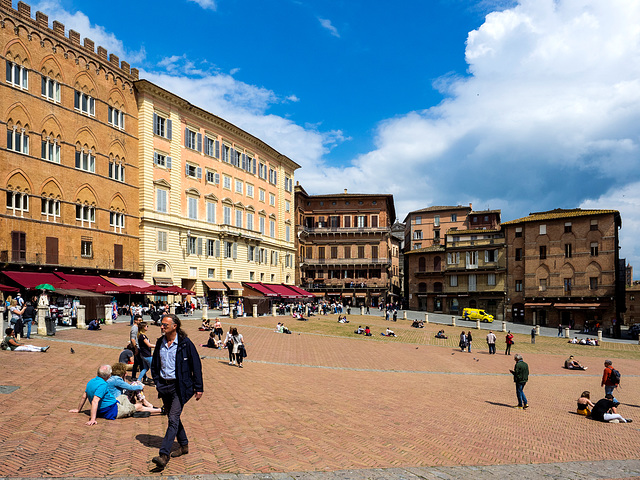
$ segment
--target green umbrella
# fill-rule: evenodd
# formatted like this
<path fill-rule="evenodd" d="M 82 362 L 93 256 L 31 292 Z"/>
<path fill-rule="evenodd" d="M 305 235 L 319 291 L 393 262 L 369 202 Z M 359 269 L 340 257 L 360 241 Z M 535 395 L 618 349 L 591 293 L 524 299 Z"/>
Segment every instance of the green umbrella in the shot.
<path fill-rule="evenodd" d="M 50 284 L 41 284 L 37 286 L 34 288 L 37 290 L 44 290 L 55 291 L 55 288 Z"/>

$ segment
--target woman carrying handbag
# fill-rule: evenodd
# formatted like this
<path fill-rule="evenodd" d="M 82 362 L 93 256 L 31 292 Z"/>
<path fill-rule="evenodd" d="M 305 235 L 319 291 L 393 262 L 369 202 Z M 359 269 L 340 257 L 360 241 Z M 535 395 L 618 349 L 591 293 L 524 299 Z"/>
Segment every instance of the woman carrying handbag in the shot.
<path fill-rule="evenodd" d="M 233 328 L 231 334 L 232 332 L 233 348 L 233 355 L 234 353 L 239 368 L 243 368 L 242 362 L 244 357 L 246 357 L 246 351 L 243 340 L 243 335 L 239 334 L 236 328 Z"/>

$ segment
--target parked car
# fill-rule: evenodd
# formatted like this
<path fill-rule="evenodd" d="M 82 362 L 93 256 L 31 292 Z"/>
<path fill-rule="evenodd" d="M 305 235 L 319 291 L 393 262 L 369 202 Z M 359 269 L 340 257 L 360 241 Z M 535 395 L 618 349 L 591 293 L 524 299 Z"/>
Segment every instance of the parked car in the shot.
<path fill-rule="evenodd" d="M 479 320 L 483 322 L 488 322 L 490 323 L 494 321 L 493 315 L 486 313 L 484 310 L 472 308 L 464 308 L 462 314 L 462 318 L 466 320 L 474 321 Z"/>

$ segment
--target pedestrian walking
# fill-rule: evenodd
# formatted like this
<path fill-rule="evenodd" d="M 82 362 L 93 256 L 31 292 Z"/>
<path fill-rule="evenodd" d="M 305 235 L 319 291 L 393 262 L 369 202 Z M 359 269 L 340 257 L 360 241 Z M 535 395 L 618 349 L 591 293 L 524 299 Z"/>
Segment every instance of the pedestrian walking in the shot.
<path fill-rule="evenodd" d="M 243 368 L 243 358 L 247 356 L 246 353 L 243 336 L 237 332 L 237 328 L 233 328 L 232 333 L 233 348 L 233 353 L 237 362 L 238 368 Z"/>
<path fill-rule="evenodd" d="M 468 331 L 467 335 L 466 336 L 466 341 L 468 352 L 469 353 L 471 353 L 472 341 L 473 340 L 471 331 Z"/>
<path fill-rule="evenodd" d="M 514 369 L 509 371 L 514 376 L 514 381 L 516 388 L 516 393 L 518 404 L 515 408 L 524 409 L 529 408 L 528 402 L 523 390 L 528 380 L 529 370 L 528 365 L 524 362 L 521 354 L 515 354 L 514 358 L 516 363 Z"/>
<path fill-rule="evenodd" d="M 612 361 L 608 359 L 604 363 L 604 369 L 602 378 L 601 382 L 601 386 L 604 386 L 605 394 L 609 394 L 613 395 L 614 390 L 619 385 L 620 381 L 620 374 L 612 365 Z"/>
<path fill-rule="evenodd" d="M 157 341 L 153 354 L 151 369 L 153 379 L 156 385 L 159 397 L 163 400 L 164 409 L 168 417 L 168 426 L 159 451 L 159 455 L 151 459 L 158 469 L 163 470 L 171 457 L 178 457 L 188 453 L 188 439 L 183 425 L 180 418 L 183 408 L 190 398 L 195 395 L 196 401 L 203 396 L 203 382 L 201 362 L 196 347 L 181 328 L 181 322 L 178 316 L 171 314 L 165 314 L 161 321 L 161 330 L 163 334 Z M 176 438 L 180 446 L 178 450 L 171 452 L 171 448 Z"/>
<path fill-rule="evenodd" d="M 559 324 L 558 328 L 558 332 L 557 336 L 560 337 L 562 333 L 562 324 Z"/>
<path fill-rule="evenodd" d="M 509 355 L 510 354 L 511 346 L 512 344 L 513 346 L 514 342 L 513 338 L 515 337 L 513 335 L 509 330 L 506 336 L 506 346 L 505 355 Z"/>
<path fill-rule="evenodd" d="M 461 348 L 461 352 L 463 352 L 466 347 L 466 335 L 464 331 L 462 331 L 460 335 L 459 347 Z"/>
<path fill-rule="evenodd" d="M 229 327 L 229 330 L 226 335 L 224 342 L 224 344 L 228 351 L 229 361 L 229 365 L 235 365 L 234 343 L 233 340 L 232 331 L 233 333 L 233 327 Z"/>
<path fill-rule="evenodd" d="M 531 343 L 534 344 L 536 343 L 536 327 L 534 326 L 531 331 Z"/>
<path fill-rule="evenodd" d="M 490 331 L 486 338 L 487 343 L 489 348 L 489 354 L 495 354 L 496 352 L 495 344 L 497 339 L 495 334 L 491 331 Z"/>

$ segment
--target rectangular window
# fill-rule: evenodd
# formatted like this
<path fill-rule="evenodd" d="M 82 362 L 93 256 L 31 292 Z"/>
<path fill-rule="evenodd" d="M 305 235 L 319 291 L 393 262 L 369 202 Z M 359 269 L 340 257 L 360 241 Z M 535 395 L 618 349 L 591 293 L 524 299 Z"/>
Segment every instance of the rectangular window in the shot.
<path fill-rule="evenodd" d="M 188 210 L 188 218 L 193 219 L 197 219 L 198 217 L 198 199 L 193 197 L 189 197 L 187 198 Z"/>
<path fill-rule="evenodd" d="M 81 239 L 81 257 L 84 258 L 93 258 L 93 255 L 92 240 L 85 239 Z"/>
<path fill-rule="evenodd" d="M 290 237 L 291 227 L 290 225 L 285 225 L 285 241 L 289 242 L 291 241 Z"/>
<path fill-rule="evenodd" d="M 153 117 L 153 124 L 154 134 L 170 140 L 172 139 L 172 120 L 164 117 L 154 112 Z"/>
<path fill-rule="evenodd" d="M 240 180 L 236 179 L 235 182 L 235 189 L 236 193 L 243 194 L 244 189 L 243 188 L 243 182 Z"/>
<path fill-rule="evenodd" d="M 423 239 L 422 232 L 421 230 L 416 230 L 415 232 L 414 230 L 414 235 L 413 239 L 416 240 L 421 240 Z"/>
<path fill-rule="evenodd" d="M 29 136 L 24 128 L 19 128 L 15 127 L 12 129 L 7 129 L 7 149 L 20 153 L 28 155 L 29 153 Z"/>
<path fill-rule="evenodd" d="M 49 199 L 43 198 L 41 201 L 41 213 L 45 218 L 46 221 L 51 222 L 57 222 L 60 217 L 60 200 Z"/>
<path fill-rule="evenodd" d="M 495 286 L 496 284 L 496 277 L 495 273 L 491 273 L 487 274 L 487 285 L 491 286 Z"/>
<path fill-rule="evenodd" d="M 286 200 L 285 201 L 285 212 L 290 212 L 290 201 Z"/>
<path fill-rule="evenodd" d="M 516 248 L 515 251 L 515 261 L 521 261 L 522 259 L 522 248 Z"/>
<path fill-rule="evenodd" d="M 547 225 L 540 225 L 539 228 L 539 234 L 541 235 L 545 235 L 547 233 L 546 226 Z"/>
<path fill-rule="evenodd" d="M 590 245 L 590 254 L 595 257 L 598 256 L 599 252 L 598 247 L 598 243 L 596 242 L 592 242 Z"/>
<path fill-rule="evenodd" d="M 367 226 L 367 217 L 363 215 L 359 215 L 354 217 L 355 227 L 359 228 L 363 228 Z"/>
<path fill-rule="evenodd" d="M 125 217 L 123 213 L 116 212 L 110 211 L 110 225 L 113 229 L 115 233 L 122 233 L 124 229 Z"/>
<path fill-rule="evenodd" d="M 351 258 L 351 246 L 344 246 L 344 258 L 349 259 Z"/>
<path fill-rule="evenodd" d="M 267 179 L 267 167 L 264 163 L 260 163 L 258 173 L 259 173 L 259 177 L 265 180 Z"/>
<path fill-rule="evenodd" d="M 201 174 L 201 168 L 196 166 L 196 165 L 186 163 L 185 168 L 185 175 L 192 178 L 200 179 L 202 175 Z"/>
<path fill-rule="evenodd" d="M 570 278 L 566 278 L 565 280 L 564 278 L 564 292 L 566 293 L 570 293 L 571 291 L 572 281 Z"/>
<path fill-rule="evenodd" d="M 276 198 L 274 194 L 272 193 L 270 193 L 269 196 L 269 203 L 271 206 L 275 206 L 275 202 Z"/>
<path fill-rule="evenodd" d="M 95 221 L 95 207 L 90 206 L 86 205 L 76 205 L 76 220 L 80 222 L 81 226 L 91 228 Z"/>
<path fill-rule="evenodd" d="M 265 190 L 261 189 L 259 189 L 259 201 L 261 202 L 265 202 L 265 194 L 266 194 Z"/>
<path fill-rule="evenodd" d="M 276 235 L 275 221 L 271 220 L 269 221 L 270 229 L 270 237 L 275 239 Z"/>
<path fill-rule="evenodd" d="M 539 256 L 540 260 L 545 260 L 547 257 L 547 247 L 543 245 L 542 244 L 539 248 Z"/>
<path fill-rule="evenodd" d="M 58 103 L 60 102 L 60 86 L 59 82 L 48 77 L 43 76 L 41 83 L 41 95 L 48 100 Z"/>
<path fill-rule="evenodd" d="M 570 244 L 565 244 L 565 258 L 571 258 L 572 256 L 572 244 L 568 243 Z"/>
<path fill-rule="evenodd" d="M 598 278 L 596 277 L 590 277 L 590 290 L 597 290 L 598 288 Z"/>
<path fill-rule="evenodd" d="M 156 211 L 164 213 L 167 213 L 167 200 L 168 194 L 167 190 L 160 189 L 156 189 Z"/>
<path fill-rule="evenodd" d="M 440 230 L 438 229 L 436 230 L 434 230 L 434 242 L 435 244 L 439 244 L 440 242 Z"/>
<path fill-rule="evenodd" d="M 78 91 L 75 91 L 74 104 L 74 108 L 85 114 L 92 116 L 95 116 L 95 99 L 88 95 Z"/>
<path fill-rule="evenodd" d="M 120 182 L 125 182 L 125 169 L 124 164 L 112 162 L 109 162 L 109 178 L 113 179 Z"/>
<path fill-rule="evenodd" d="M 478 252 L 476 251 L 472 251 L 470 252 L 466 252 L 466 258 L 467 268 L 477 268 L 478 266 Z"/>
<path fill-rule="evenodd" d="M 228 280 L 232 280 L 233 278 L 233 271 L 231 269 L 227 269 L 226 272 L 226 279 Z"/>
<path fill-rule="evenodd" d="M 207 170 L 206 173 L 206 182 L 212 184 L 218 185 L 220 182 L 220 174 L 213 171 Z"/>
<path fill-rule="evenodd" d="M 325 258 L 325 247 L 318 247 L 318 259 L 320 260 L 324 260 Z"/>
<path fill-rule="evenodd" d="M 216 223 L 216 203 L 212 202 L 206 202 L 207 220 L 208 223 Z"/>
<path fill-rule="evenodd" d="M 371 247 L 371 258 L 374 259 L 378 259 L 378 253 L 379 247 L 376 245 L 375 245 Z"/>
<path fill-rule="evenodd" d="M 215 278 L 215 269 L 213 268 L 208 268 L 207 271 L 207 276 L 210 280 L 211 279 Z"/>
<path fill-rule="evenodd" d="M 214 257 L 216 252 L 215 251 L 215 240 L 211 239 L 207 239 L 206 250 L 206 255 L 210 257 Z M 213 276 L 209 276 L 210 279 Z M 212 270 L 214 269 L 210 269 L 208 270 Z"/>
<path fill-rule="evenodd" d="M 539 291 L 546 291 L 547 287 L 547 279 L 545 278 L 539 280 Z"/>
<path fill-rule="evenodd" d="M 254 246 L 249 246 L 247 250 L 247 259 L 250 263 L 251 262 L 255 261 L 255 253 L 256 247 Z"/>
<path fill-rule="evenodd" d="M 265 219 L 264 217 L 260 217 L 259 220 L 259 231 L 263 236 L 265 233 Z"/>
<path fill-rule="evenodd" d="M 275 169 L 269 168 L 269 182 L 275 185 L 277 184 L 277 172 Z"/>
<path fill-rule="evenodd" d="M 485 253 L 485 263 L 495 263 L 497 260 L 497 250 L 486 250 Z"/>
<path fill-rule="evenodd" d="M 201 138 L 200 134 L 185 127 L 185 147 L 194 150 L 201 151 L 198 147 L 198 139 L 200 138 L 201 143 Z"/>
<path fill-rule="evenodd" d="M 338 247 L 336 246 L 332 246 L 331 248 L 330 246 L 330 251 L 331 259 L 337 259 L 338 257 Z"/>
<path fill-rule="evenodd" d="M 515 230 L 515 237 L 517 238 L 522 237 L 522 227 L 516 227 Z"/>
<path fill-rule="evenodd" d="M 591 220 L 590 225 L 590 231 L 597 231 L 598 229 L 598 225 L 597 220 Z"/>
<path fill-rule="evenodd" d="M 456 222 L 457 220 L 457 214 L 451 214 L 451 222 Z"/>
<path fill-rule="evenodd" d="M 516 280 L 515 283 L 515 291 L 518 292 L 522 292 L 523 290 L 523 284 L 522 280 Z"/>
<path fill-rule="evenodd" d="M 223 176 L 223 188 L 230 190 L 231 190 L 231 185 L 232 181 L 231 177 L 224 175 Z"/>
<path fill-rule="evenodd" d="M 435 215 L 434 218 L 434 226 L 436 227 L 440 226 L 440 217 L 439 215 Z"/>
<path fill-rule="evenodd" d="M 451 275 L 450 278 L 450 286 L 453 287 L 457 287 L 458 285 L 458 276 L 456 275 Z"/>
<path fill-rule="evenodd" d="M 124 130 L 125 126 L 124 125 L 124 113 L 120 110 L 110 106 L 108 108 L 108 123 L 115 127 L 119 129 Z"/>
<path fill-rule="evenodd" d="M 163 154 L 156 152 L 154 152 L 154 165 L 155 165 L 169 169 L 171 169 L 172 165 L 171 164 L 171 157 L 169 157 Z"/>
<path fill-rule="evenodd" d="M 157 250 L 160 251 L 167 251 L 168 249 L 167 236 L 167 232 L 165 231 L 158 231 L 157 234 Z"/>
<path fill-rule="evenodd" d="M 17 64 L 13 62 L 7 61 L 6 64 L 6 81 L 13 86 L 23 89 L 28 89 L 28 70 L 25 66 Z"/>
<path fill-rule="evenodd" d="M 57 139 L 50 140 L 47 136 L 47 140 L 42 140 L 41 147 L 41 158 L 55 163 L 60 163 L 60 146 L 57 141 Z"/>
<path fill-rule="evenodd" d="M 242 228 L 243 222 L 243 211 L 241 210 L 236 210 L 235 213 L 236 213 L 236 217 L 235 226 L 239 228 Z"/>
<path fill-rule="evenodd" d="M 364 259 L 365 257 L 365 247 L 363 246 L 358 246 L 358 258 L 360 259 Z"/>
<path fill-rule="evenodd" d="M 249 184 L 247 184 L 246 187 L 246 192 L 247 196 L 253 198 L 254 194 L 254 189 L 253 185 Z"/>
<path fill-rule="evenodd" d="M 351 217 L 347 215 L 343 217 L 344 223 L 344 227 L 346 228 L 350 228 L 351 226 Z"/>
<path fill-rule="evenodd" d="M 254 228 L 254 214 L 249 212 L 247 214 L 247 229 L 252 231 Z"/>
<path fill-rule="evenodd" d="M 415 224 L 417 225 L 421 225 L 422 223 L 422 217 L 420 216 L 416 216 L 415 219 Z"/>
<path fill-rule="evenodd" d="M 219 142 L 207 136 L 205 136 L 204 141 L 204 151 L 205 155 L 216 158 L 218 157 L 219 147 Z"/>
<path fill-rule="evenodd" d="M 284 185 L 285 191 L 292 192 L 293 190 L 292 179 L 288 176 L 285 175 L 285 187 Z"/>
<path fill-rule="evenodd" d="M 87 153 L 83 150 L 75 152 L 75 167 L 78 169 L 93 173 L 95 173 L 95 157 L 90 149 Z"/>
<path fill-rule="evenodd" d="M 187 254 L 192 255 L 196 255 L 197 251 L 197 238 L 195 237 L 191 236 L 187 237 Z"/>
<path fill-rule="evenodd" d="M 476 291 L 477 289 L 477 278 L 476 274 L 470 274 L 468 277 L 468 291 Z"/>
<path fill-rule="evenodd" d="M 564 233 L 571 233 L 572 231 L 572 223 L 570 222 L 566 222 L 564 226 Z"/>
<path fill-rule="evenodd" d="M 223 206 L 223 224 L 227 225 L 231 225 L 232 224 L 231 219 L 231 207 L 225 206 Z"/>
<path fill-rule="evenodd" d="M 230 163 L 231 161 L 231 153 L 232 149 L 229 145 L 225 145 L 223 143 L 221 151 L 222 156 L 221 160 L 226 163 Z"/>

